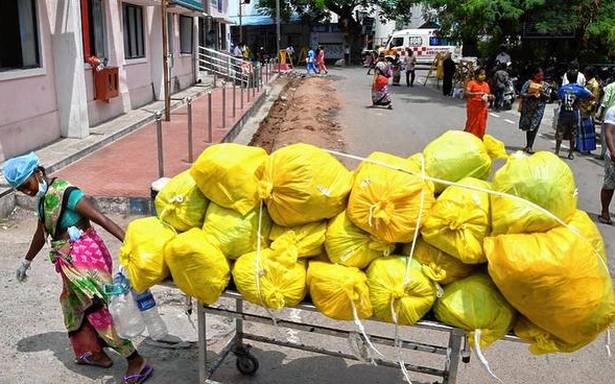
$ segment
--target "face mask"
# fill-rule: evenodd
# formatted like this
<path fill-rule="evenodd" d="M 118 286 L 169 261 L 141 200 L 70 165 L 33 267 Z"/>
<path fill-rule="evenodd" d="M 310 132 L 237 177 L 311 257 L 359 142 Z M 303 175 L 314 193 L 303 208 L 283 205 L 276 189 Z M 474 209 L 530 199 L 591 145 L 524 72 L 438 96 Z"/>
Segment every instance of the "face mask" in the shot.
<path fill-rule="evenodd" d="M 479 75 L 478 78 L 479 80 L 484 81 L 486 79 L 486 75 Z"/>
<path fill-rule="evenodd" d="M 35 196 L 36 199 L 39 199 L 43 197 L 47 191 L 48 187 L 47 183 L 44 179 L 41 181 L 39 181 L 38 186 L 38 191 Z"/>

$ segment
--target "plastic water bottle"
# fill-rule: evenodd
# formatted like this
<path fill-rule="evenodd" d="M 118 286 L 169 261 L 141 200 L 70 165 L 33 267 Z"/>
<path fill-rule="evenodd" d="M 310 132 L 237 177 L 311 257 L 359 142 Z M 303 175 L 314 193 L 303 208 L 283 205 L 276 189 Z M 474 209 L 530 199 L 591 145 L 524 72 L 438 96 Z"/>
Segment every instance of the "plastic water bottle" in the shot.
<path fill-rule="evenodd" d="M 142 316 L 131 293 L 129 280 L 119 271 L 115 276 L 112 285 L 105 286 L 105 293 L 110 295 L 110 301 L 108 307 L 113 319 L 115 329 L 118 335 L 123 338 L 130 339 L 140 335 L 145 329 L 145 324 Z"/>
<path fill-rule="evenodd" d="M 135 300 L 143 318 L 148 331 L 149 336 L 154 340 L 160 340 L 167 336 L 168 332 L 166 325 L 157 310 L 155 300 L 150 290 L 147 290 L 140 294 L 133 291 L 133 293 Z"/>

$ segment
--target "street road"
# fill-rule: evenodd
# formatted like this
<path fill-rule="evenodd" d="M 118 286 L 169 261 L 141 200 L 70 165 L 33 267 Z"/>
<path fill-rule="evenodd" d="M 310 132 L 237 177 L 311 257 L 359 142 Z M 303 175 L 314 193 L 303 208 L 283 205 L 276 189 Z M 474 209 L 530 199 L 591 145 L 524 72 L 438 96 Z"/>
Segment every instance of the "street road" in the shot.
<path fill-rule="evenodd" d="M 14 271 L 27 249 L 35 224 L 34 213 L 23 213 L 0 225 L 0 278 L 2 285 L 0 303 L 0 384 L 24 383 L 105 384 L 117 383 L 125 368 L 125 363 L 114 354 L 115 365 L 107 371 L 73 364 L 72 352 L 65 333 L 57 297 L 61 291 L 59 278 L 43 253 L 35 260 L 27 284 L 18 284 L 14 278 Z M 418 85 L 413 88 L 393 87 L 394 110 L 369 109 L 371 77 L 366 76 L 363 69 L 331 69 L 343 107 L 338 116 L 348 153 L 364 156 L 376 150 L 407 156 L 421 150 L 425 144 L 447 130 L 463 128 L 465 120 L 465 109 L 462 101 L 443 98 L 437 90 Z M 375 367 L 366 364 L 252 342 L 261 368 L 255 377 L 247 378 L 237 373 L 234 357 L 228 358 L 213 378 L 223 383 L 294 384 L 379 384 L 402 383 L 399 369 Z M 605 384 L 614 382 L 615 362 L 606 357 L 603 336 L 594 343 L 577 354 L 534 357 L 528 352 L 526 345 L 502 341 L 485 350 L 485 354 L 496 374 L 507 384 L 577 384 L 586 383 Z M 139 338 L 137 342 L 141 351 L 157 369 L 149 384 L 198 383 L 197 349 L 173 350 L 154 348 Z M 602 182 L 601 162 L 590 158 L 578 157 L 573 161 L 568 161 L 575 173 L 579 190 L 579 206 L 593 214 L 599 211 L 598 193 Z M 181 295 L 175 290 L 156 288 L 155 292 L 163 316 L 172 334 L 191 340 L 196 340 L 196 332 L 183 313 Z M 344 339 L 337 339 L 298 332 L 289 332 L 263 325 L 246 325 L 248 331 L 348 352 L 348 342 Z M 489 117 L 489 133 L 503 140 L 512 151 L 524 145 L 524 136 L 517 128 L 517 112 L 505 112 Z M 213 352 L 208 357 L 213 360 L 222 345 L 221 339 L 232 330 L 232 324 L 224 319 L 208 316 L 207 333 L 214 336 L 208 343 Z M 460 366 L 458 384 L 493 383 L 473 356 L 471 363 Z M 402 334 L 418 341 L 442 344 L 446 342 L 442 334 L 422 331 L 404 327 Z M 421 353 L 411 353 L 405 356 L 406 362 L 426 364 L 442 369 L 444 360 Z M 553 150 L 552 133 L 549 121 L 545 121 L 535 149 Z M 290 309 L 284 316 L 322 324 L 329 321 L 316 314 L 302 315 Z M 369 332 L 391 335 L 393 326 L 378 323 L 366 322 Z M 615 230 L 601 225 L 610 255 L 614 254 Z M 116 257 L 120 243 L 101 231 Z M 124 227 L 132 218 L 113 216 L 114 220 Z M 333 322 L 330 326 L 354 328 L 352 323 Z M 412 379 L 427 382 L 428 377 L 411 374 Z M 394 356 L 394 349 L 382 349 L 390 357 Z M 608 261 L 613 274 L 614 264 L 612 259 Z"/>

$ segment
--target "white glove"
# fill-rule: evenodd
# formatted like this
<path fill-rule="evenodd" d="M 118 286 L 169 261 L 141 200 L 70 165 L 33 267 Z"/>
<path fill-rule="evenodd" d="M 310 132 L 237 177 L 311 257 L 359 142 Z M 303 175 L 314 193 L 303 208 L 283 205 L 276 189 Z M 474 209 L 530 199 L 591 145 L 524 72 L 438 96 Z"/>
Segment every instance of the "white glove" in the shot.
<path fill-rule="evenodd" d="M 31 262 L 30 260 L 24 259 L 23 259 L 20 266 L 18 268 L 16 272 L 16 277 L 19 282 L 23 282 L 27 279 L 27 275 L 26 273 L 29 268 L 30 268 Z"/>

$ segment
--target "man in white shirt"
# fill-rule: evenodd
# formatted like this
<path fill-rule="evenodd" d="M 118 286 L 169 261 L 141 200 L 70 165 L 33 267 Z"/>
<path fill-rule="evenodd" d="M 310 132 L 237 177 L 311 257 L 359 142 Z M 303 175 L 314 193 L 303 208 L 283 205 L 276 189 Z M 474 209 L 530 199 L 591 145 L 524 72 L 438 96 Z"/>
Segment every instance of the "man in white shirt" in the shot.
<path fill-rule="evenodd" d="M 579 64 L 575 59 L 570 65 L 570 70 L 574 70 L 578 71 L 578 75 L 576 83 L 581 86 L 584 87 L 586 84 L 586 78 L 583 73 L 579 70 Z M 567 74 L 564 74 L 562 81 L 562 86 L 566 85 L 570 83 L 567 77 Z"/>
<path fill-rule="evenodd" d="M 238 46 L 241 44 L 236 44 L 233 50 L 233 56 L 238 57 L 242 57 L 242 52 L 240 47 Z"/>
<path fill-rule="evenodd" d="M 603 186 L 601 192 L 601 198 L 602 212 L 598 218 L 601 223 L 609 225 L 612 225 L 612 221 L 610 217 L 609 207 L 615 190 L 615 106 L 613 106 L 607 110 L 604 119 L 604 133 L 608 149 L 605 164 L 605 173 Z"/>

